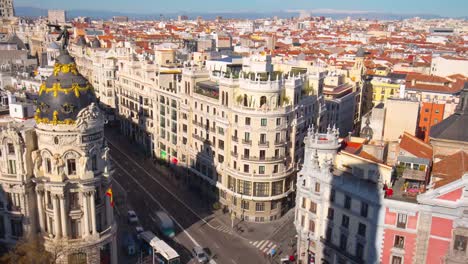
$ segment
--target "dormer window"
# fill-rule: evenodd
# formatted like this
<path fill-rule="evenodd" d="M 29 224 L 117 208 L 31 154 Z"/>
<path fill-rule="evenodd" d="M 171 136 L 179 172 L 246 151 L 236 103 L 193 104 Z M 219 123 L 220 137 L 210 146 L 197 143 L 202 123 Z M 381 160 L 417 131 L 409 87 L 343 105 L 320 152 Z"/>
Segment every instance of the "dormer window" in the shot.
<path fill-rule="evenodd" d="M 68 175 L 75 175 L 76 173 L 76 160 L 74 159 L 67 159 L 67 165 Z"/>

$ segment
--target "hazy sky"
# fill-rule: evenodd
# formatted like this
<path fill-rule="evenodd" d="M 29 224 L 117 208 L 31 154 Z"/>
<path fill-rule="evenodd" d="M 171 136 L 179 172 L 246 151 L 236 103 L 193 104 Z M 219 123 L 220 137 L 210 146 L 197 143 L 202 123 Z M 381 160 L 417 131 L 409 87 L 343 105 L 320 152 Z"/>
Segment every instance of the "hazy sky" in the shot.
<path fill-rule="evenodd" d="M 369 11 L 400 13 L 404 13 L 433 14 L 445 16 L 464 16 L 468 15 L 468 0 L 14 0 L 15 5 L 46 8 L 101 10 L 129 12 L 150 14 L 155 13 L 178 12 L 221 12 L 226 11 L 230 12 L 255 11 L 259 12 L 266 11 L 277 11 L 291 9 L 327 9 Z"/>

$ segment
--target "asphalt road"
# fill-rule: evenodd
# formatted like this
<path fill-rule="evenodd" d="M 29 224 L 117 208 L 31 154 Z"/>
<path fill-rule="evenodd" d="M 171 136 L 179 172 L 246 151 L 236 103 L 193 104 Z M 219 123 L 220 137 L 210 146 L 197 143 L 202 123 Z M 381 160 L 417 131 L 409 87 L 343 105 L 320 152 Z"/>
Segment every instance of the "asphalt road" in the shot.
<path fill-rule="evenodd" d="M 173 182 L 168 183 L 167 175 L 163 175 L 152 166 L 145 166 L 142 158 L 130 150 L 124 150 L 117 147 L 111 138 L 108 138 L 112 159 L 115 169 L 114 180 L 126 190 L 128 201 L 137 213 L 144 228 L 157 234 L 157 228 L 154 221 L 154 213 L 159 210 L 165 210 L 174 219 L 177 226 L 177 233 L 174 241 L 169 241 L 171 246 L 175 248 L 181 256 L 183 263 L 195 263 L 191 258 L 190 250 L 196 245 L 201 245 L 212 257 L 213 263 L 252 264 L 269 262 L 256 249 L 249 245 L 249 241 L 234 234 L 223 232 L 218 230 L 222 223 L 213 218 L 209 211 L 209 207 L 203 204 L 203 200 L 196 194 L 189 191 Z"/>

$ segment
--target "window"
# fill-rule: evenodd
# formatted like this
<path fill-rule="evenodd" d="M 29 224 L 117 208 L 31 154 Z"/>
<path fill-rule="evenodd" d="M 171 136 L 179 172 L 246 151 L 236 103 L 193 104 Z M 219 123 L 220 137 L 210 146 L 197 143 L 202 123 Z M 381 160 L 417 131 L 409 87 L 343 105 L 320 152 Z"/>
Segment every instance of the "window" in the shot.
<path fill-rule="evenodd" d="M 315 232 L 315 222 L 312 220 L 310 220 L 309 223 L 309 231 L 313 233 Z"/>
<path fill-rule="evenodd" d="M 407 216 L 408 215 L 399 213 L 398 216 L 397 223 L 397 227 L 400 228 L 404 228 L 402 229 L 406 228 L 407 220 Z"/>
<path fill-rule="evenodd" d="M 334 209 L 332 208 L 328 208 L 328 212 L 327 217 L 329 220 L 333 220 L 334 218 Z"/>
<path fill-rule="evenodd" d="M 72 210 L 76 210 L 80 208 L 79 199 L 79 193 L 77 192 L 71 192 L 69 193 L 70 205 L 70 209 Z"/>
<path fill-rule="evenodd" d="M 247 173 L 249 172 L 249 165 L 248 164 L 244 164 L 244 172 Z"/>
<path fill-rule="evenodd" d="M 67 160 L 67 164 L 68 174 L 71 175 L 75 175 L 76 173 L 76 163 L 75 159 L 69 159 Z"/>
<path fill-rule="evenodd" d="M 246 117 L 245 120 L 245 125 L 246 125 L 250 126 L 251 122 L 251 118 L 250 117 Z"/>
<path fill-rule="evenodd" d="M 260 134 L 260 142 L 261 144 L 265 144 L 266 142 L 266 134 L 262 134 L 264 133 Z"/>
<path fill-rule="evenodd" d="M 305 223 L 305 217 L 303 214 L 301 217 L 301 227 L 305 228 L 304 227 Z"/>
<path fill-rule="evenodd" d="M 347 245 L 347 236 L 345 234 L 341 234 L 340 237 L 340 246 L 339 244 L 340 249 L 346 251 Z"/>
<path fill-rule="evenodd" d="M 256 210 L 257 212 L 261 212 L 265 211 L 265 204 L 262 202 L 258 202 L 260 203 L 256 203 Z"/>
<path fill-rule="evenodd" d="M 273 169 L 273 173 L 278 173 L 278 170 L 279 166 L 278 165 L 274 165 Z"/>
<path fill-rule="evenodd" d="M 224 150 L 224 141 L 219 139 L 218 140 L 218 148 L 222 150 Z"/>
<path fill-rule="evenodd" d="M 71 222 L 71 235 L 72 239 L 76 239 L 80 237 L 81 236 L 79 230 L 79 224 L 80 224 L 79 220 L 72 219 Z"/>
<path fill-rule="evenodd" d="M 404 236 L 395 235 L 394 246 L 394 247 L 403 249 L 404 247 L 404 240 L 405 240 Z"/>
<path fill-rule="evenodd" d="M 315 213 L 316 213 L 317 209 L 317 204 L 315 202 L 311 201 L 310 203 L 309 210 L 310 212 Z"/>
<path fill-rule="evenodd" d="M 267 126 L 267 119 L 266 118 L 262 118 L 261 121 L 261 126 Z"/>
<path fill-rule="evenodd" d="M 249 132 L 245 132 L 244 134 L 244 138 L 246 142 L 249 142 L 250 140 L 250 133 Z"/>
<path fill-rule="evenodd" d="M 249 210 L 249 201 L 243 200 L 242 199 L 241 208 L 245 210 Z"/>
<path fill-rule="evenodd" d="M 242 194 L 249 195 L 251 194 L 251 182 L 249 181 L 238 180 L 238 192 Z"/>
<path fill-rule="evenodd" d="M 302 200 L 302 208 L 305 209 L 306 207 L 306 198 L 303 197 Z"/>
<path fill-rule="evenodd" d="M 315 192 L 320 192 L 320 183 L 317 183 L 316 181 L 315 186 Z"/>
<path fill-rule="evenodd" d="M 259 166 L 259 174 L 265 174 L 265 166 Z"/>
<path fill-rule="evenodd" d="M 425 113 L 428 113 L 429 111 L 428 107 L 427 109 L 426 107 L 424 110 Z"/>
<path fill-rule="evenodd" d="M 238 115 L 235 115 L 235 119 L 234 117 L 235 120 L 235 123 L 238 123 Z"/>
<path fill-rule="evenodd" d="M 330 227 L 328 227 L 326 231 L 326 240 L 330 242 L 331 242 L 333 231 L 334 230 Z"/>
<path fill-rule="evenodd" d="M 439 114 L 440 111 L 437 109 L 435 111 L 436 114 Z"/>
<path fill-rule="evenodd" d="M 46 158 L 45 161 L 46 172 L 49 173 L 51 173 L 52 169 L 51 168 L 51 160 L 50 158 Z"/>
<path fill-rule="evenodd" d="M 283 190 L 283 181 L 277 181 L 272 183 L 272 194 L 273 196 L 282 194 Z"/>
<path fill-rule="evenodd" d="M 461 252 L 466 252 L 467 248 L 468 237 L 459 235 L 455 235 L 454 246 L 453 250 Z"/>
<path fill-rule="evenodd" d="M 344 207 L 347 209 L 350 209 L 351 207 L 351 197 L 347 195 L 345 195 Z"/>
<path fill-rule="evenodd" d="M 274 209 L 278 208 L 279 202 L 277 201 L 272 201 L 271 204 L 271 210 L 275 210 Z"/>
<path fill-rule="evenodd" d="M 276 121 L 276 125 L 279 126 L 281 125 L 281 118 L 277 118 Z"/>
<path fill-rule="evenodd" d="M 95 171 L 97 170 L 97 157 L 98 156 L 94 155 L 92 157 L 92 170 Z"/>
<path fill-rule="evenodd" d="M 363 237 L 367 236 L 366 235 L 366 225 L 362 223 L 359 223 L 358 230 L 358 235 L 362 236 Z"/>
<path fill-rule="evenodd" d="M 402 257 L 398 256 L 392 256 L 392 259 L 391 264 L 402 264 Z"/>
<path fill-rule="evenodd" d="M 8 154 L 12 155 L 16 154 L 15 153 L 14 145 L 11 143 L 9 143 L 7 144 Z"/>
<path fill-rule="evenodd" d="M 14 160 L 8 160 L 8 174 L 16 174 L 16 161 Z"/>
<path fill-rule="evenodd" d="M 219 163 L 223 163 L 224 161 L 224 156 L 220 154 L 218 154 L 218 161 Z"/>
<path fill-rule="evenodd" d="M 255 196 L 264 197 L 269 196 L 269 183 L 267 182 L 265 183 L 255 183 Z"/>
<path fill-rule="evenodd" d="M 331 189 L 330 194 L 330 199 L 329 197 L 330 202 L 334 202 L 335 200 L 335 190 L 333 189 Z"/>
<path fill-rule="evenodd" d="M 21 220 L 11 220 L 11 230 L 12 236 L 17 237 L 22 237 L 23 235 L 23 226 Z"/>
<path fill-rule="evenodd" d="M 362 202 L 361 205 L 360 215 L 363 217 L 367 217 L 368 213 L 368 204 L 364 202 Z"/>
<path fill-rule="evenodd" d="M 362 259 L 364 254 L 364 248 L 363 244 L 359 243 L 357 243 L 356 246 L 356 254 L 355 254 L 358 259 Z"/>
<path fill-rule="evenodd" d="M 347 228 L 348 228 L 349 224 L 349 217 L 347 215 L 343 215 L 342 218 L 342 222 L 341 226 Z"/>
<path fill-rule="evenodd" d="M 250 150 L 248 149 L 244 149 L 244 156 L 245 158 L 249 158 L 250 154 Z"/>

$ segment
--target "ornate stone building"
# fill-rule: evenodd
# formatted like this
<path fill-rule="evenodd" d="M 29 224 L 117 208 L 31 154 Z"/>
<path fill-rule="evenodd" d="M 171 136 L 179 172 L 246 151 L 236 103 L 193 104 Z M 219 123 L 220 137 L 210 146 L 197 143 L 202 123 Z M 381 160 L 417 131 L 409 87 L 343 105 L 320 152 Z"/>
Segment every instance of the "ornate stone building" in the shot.
<path fill-rule="evenodd" d="M 14 17 L 14 11 L 13 0 L 1 0 L 0 3 L 0 17 L 3 18 L 10 18 Z"/>
<path fill-rule="evenodd" d="M 108 148 L 104 139 L 104 116 L 96 105 L 96 99 L 91 85 L 77 70 L 73 58 L 66 52 L 62 52 L 54 66 L 54 73 L 42 84 L 37 102 L 36 121 L 35 129 L 8 128 L 0 133 L 2 166 L 0 179 L 4 194 L 2 198 L 13 211 L 3 221 L 11 221 L 4 226 L 12 228 L 6 234 L 13 240 L 24 234 L 32 234 L 37 233 L 44 238 L 46 250 L 53 252 L 60 251 L 61 256 L 59 262 L 65 263 L 117 263 L 116 226 L 113 217 L 113 210 L 106 192 L 110 188 L 112 170 L 110 166 Z"/>

